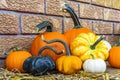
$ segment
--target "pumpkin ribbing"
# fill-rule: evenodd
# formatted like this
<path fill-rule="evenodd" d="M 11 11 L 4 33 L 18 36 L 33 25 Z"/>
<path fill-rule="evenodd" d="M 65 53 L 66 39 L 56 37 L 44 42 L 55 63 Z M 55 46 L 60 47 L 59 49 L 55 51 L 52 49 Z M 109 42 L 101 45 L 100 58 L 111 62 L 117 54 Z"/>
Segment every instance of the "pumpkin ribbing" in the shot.
<path fill-rule="evenodd" d="M 49 44 L 54 42 L 58 42 L 62 43 L 65 47 L 66 51 L 66 57 L 65 55 L 60 57 L 61 58 L 58 58 L 56 62 L 56 66 L 57 70 L 64 74 L 71 74 L 76 72 L 80 70 L 82 65 L 82 61 L 76 56 L 72 56 L 70 53 L 69 47 L 68 46 L 64 41 L 59 39 L 47 40 L 44 39 L 45 42 Z"/>
<path fill-rule="evenodd" d="M 120 56 L 120 38 L 118 42 L 116 45 L 117 46 L 114 46 L 110 49 L 109 54 L 108 61 L 111 66 L 115 68 L 120 68 L 120 60 L 119 62 Z"/>
<path fill-rule="evenodd" d="M 65 50 L 64 46 L 60 43 L 56 42 L 51 44 L 48 44 L 42 41 L 41 36 L 41 35 L 45 35 L 44 36 L 47 40 L 51 40 L 56 38 L 61 39 L 67 43 L 68 43 L 68 42 L 65 36 L 59 32 L 50 32 L 52 31 L 54 30 L 50 30 L 51 29 L 53 28 L 52 23 L 48 21 L 45 21 L 37 25 L 39 31 L 40 30 L 41 30 L 46 27 L 48 28 L 46 29 L 50 29 L 48 30 L 45 31 L 49 31 L 49 32 L 45 32 L 41 34 L 38 35 L 32 42 L 31 48 L 30 51 L 33 56 L 38 56 L 38 52 L 42 47 L 46 46 L 50 46 L 54 48 L 59 52 L 60 51 Z M 57 61 L 55 60 L 61 56 L 65 55 L 66 52 L 62 53 L 64 54 L 57 55 L 52 51 L 47 49 L 43 51 L 41 55 L 43 55 L 41 56 L 47 55 L 51 56 L 54 61 Z"/>
<path fill-rule="evenodd" d="M 17 69 L 21 72 L 25 72 L 25 70 L 23 70 L 23 64 L 24 62 L 27 58 L 32 56 L 29 52 L 25 51 L 16 51 L 9 53 L 6 58 L 5 65 L 6 63 L 6 68 L 11 71 L 11 70 L 16 69 Z"/>
<path fill-rule="evenodd" d="M 103 58 L 101 59 L 106 60 L 107 59 L 109 55 L 108 48 L 106 44 L 105 45 L 103 40 L 102 39 L 104 38 L 94 35 L 96 34 L 90 33 L 82 33 L 78 35 L 71 44 L 70 47 L 72 55 L 77 55 L 75 56 L 81 57 L 79 58 L 83 60 L 81 61 L 84 61 L 90 58 L 90 54 L 93 54 L 95 58 Z"/>
<path fill-rule="evenodd" d="M 73 29 L 68 30 L 65 32 L 64 33 L 64 34 L 67 38 L 69 42 L 69 44 L 73 41 L 76 36 L 81 33 L 85 33 L 94 32 L 88 28 L 84 27 L 81 25 L 77 16 L 74 11 L 74 9 L 69 6 L 70 5 L 64 4 L 64 8 L 63 9 L 67 11 L 68 11 L 72 18 L 74 23 L 74 25 Z"/>

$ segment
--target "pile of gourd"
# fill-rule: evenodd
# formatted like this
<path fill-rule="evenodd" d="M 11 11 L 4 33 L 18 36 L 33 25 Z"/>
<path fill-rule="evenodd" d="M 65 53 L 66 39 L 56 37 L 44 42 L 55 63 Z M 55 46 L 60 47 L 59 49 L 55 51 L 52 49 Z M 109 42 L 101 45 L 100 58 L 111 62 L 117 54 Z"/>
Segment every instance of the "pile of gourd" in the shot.
<path fill-rule="evenodd" d="M 37 25 L 38 31 L 39 31 L 46 27 L 46 32 L 39 34 L 33 41 L 31 45 L 30 52 L 24 50 L 14 51 L 9 53 L 6 58 L 6 68 L 9 70 L 17 69 L 21 72 L 26 72 L 39 75 L 40 74 L 44 74 L 48 72 L 53 70 L 57 70 L 62 73 L 65 74 L 72 74 L 77 72 L 78 71 L 83 70 L 87 72 L 100 73 L 104 73 L 106 70 L 106 61 L 108 61 L 111 66 L 116 68 L 120 68 L 120 64 L 119 60 L 120 56 L 120 49 L 119 45 L 117 46 L 111 47 L 110 43 L 108 41 L 104 40 L 104 36 L 97 35 L 91 30 L 87 28 L 82 26 L 79 21 L 74 11 L 69 5 L 65 4 L 64 5 L 63 7 L 65 11 L 69 12 L 74 22 L 74 28 L 65 32 L 62 34 L 58 32 L 53 31 L 53 25 L 52 23 L 48 21 L 44 21 L 41 23 Z"/>

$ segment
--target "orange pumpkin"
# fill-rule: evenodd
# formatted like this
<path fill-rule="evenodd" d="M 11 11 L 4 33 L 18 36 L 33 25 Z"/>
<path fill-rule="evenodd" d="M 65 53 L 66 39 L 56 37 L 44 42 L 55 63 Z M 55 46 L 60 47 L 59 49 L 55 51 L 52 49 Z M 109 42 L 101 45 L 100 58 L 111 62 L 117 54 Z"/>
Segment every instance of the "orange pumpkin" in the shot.
<path fill-rule="evenodd" d="M 48 44 L 43 41 L 42 42 L 41 35 L 44 35 L 45 39 L 50 40 L 57 38 L 62 40 L 66 42 L 67 44 L 68 42 L 65 36 L 62 34 L 58 32 L 50 32 L 53 30 L 51 30 L 53 26 L 51 25 L 53 24 L 48 21 L 45 21 L 43 22 L 37 26 L 39 30 L 40 30 L 45 27 L 47 27 L 48 32 L 44 32 L 43 34 L 39 34 L 33 41 L 31 47 L 31 53 L 33 56 L 37 56 L 40 49 L 45 46 L 50 46 L 54 48 L 59 52 L 62 50 L 65 50 L 64 46 L 60 43 L 58 42 L 53 43 L 49 44 Z M 48 49 L 47 49 L 43 51 L 41 55 L 43 55 L 41 56 L 47 55 L 51 56 L 54 61 L 57 61 L 55 60 L 61 56 L 66 55 L 66 52 L 65 52 L 62 54 L 58 55 L 56 54 L 52 51 Z"/>
<path fill-rule="evenodd" d="M 66 49 L 66 55 L 62 56 L 56 60 L 56 69 L 60 72 L 64 74 L 71 74 L 75 73 L 81 69 L 82 67 L 82 62 L 80 58 L 76 56 L 72 55 L 70 55 L 70 51 L 68 46 L 64 41 L 59 39 L 47 40 L 44 38 L 42 38 L 44 42 L 45 42 L 49 44 L 53 44 L 51 43 L 57 42 L 62 43 Z M 56 54 L 58 54 L 57 52 Z"/>
<path fill-rule="evenodd" d="M 115 46 L 110 49 L 109 54 L 108 61 L 111 66 L 115 68 L 120 68 L 120 60 L 119 62 L 120 56 L 120 39 L 119 41 L 119 45 Z"/>
<path fill-rule="evenodd" d="M 70 14 L 74 22 L 74 28 L 66 31 L 65 33 L 64 31 L 64 35 L 67 37 L 69 44 L 70 44 L 77 35 L 81 33 L 87 33 L 92 32 L 92 33 L 94 32 L 90 29 L 86 27 L 83 27 L 80 23 L 78 18 L 74 11 L 74 9 L 72 9 L 69 5 L 65 4 L 64 5 L 64 10 L 68 11 Z"/>
<path fill-rule="evenodd" d="M 20 71 L 21 72 L 25 72 L 25 70 L 23 70 L 23 64 L 26 59 L 31 56 L 32 56 L 30 53 L 24 50 L 19 50 L 21 51 L 14 51 L 9 53 L 6 58 L 5 65 L 6 63 L 6 68 L 11 71 L 11 70 L 16 69 Z"/>

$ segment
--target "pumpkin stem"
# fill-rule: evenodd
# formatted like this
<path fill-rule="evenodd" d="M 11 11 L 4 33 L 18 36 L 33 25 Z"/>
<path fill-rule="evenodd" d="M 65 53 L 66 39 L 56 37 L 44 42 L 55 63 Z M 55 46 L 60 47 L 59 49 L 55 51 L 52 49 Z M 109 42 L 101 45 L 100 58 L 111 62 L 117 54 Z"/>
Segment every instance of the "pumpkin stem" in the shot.
<path fill-rule="evenodd" d="M 39 31 L 46 27 L 47 27 L 46 32 L 53 32 L 53 24 L 51 22 L 47 21 L 43 21 L 43 22 L 37 25 L 36 28 L 37 26 L 37 31 Z"/>
<path fill-rule="evenodd" d="M 70 51 L 68 46 L 63 40 L 57 39 L 49 40 L 45 40 L 44 35 L 41 35 L 42 40 L 47 43 L 50 44 L 51 43 L 58 42 L 62 43 L 65 47 L 66 51 L 66 55 L 69 56 L 70 56 Z"/>
<path fill-rule="evenodd" d="M 119 37 L 117 44 L 114 45 L 116 46 L 120 46 L 120 39 Z"/>
<path fill-rule="evenodd" d="M 92 54 L 89 55 L 93 58 L 91 59 L 95 59 L 94 55 Z"/>
<path fill-rule="evenodd" d="M 94 44 L 89 47 L 93 50 L 94 50 L 97 44 L 102 40 L 103 40 L 103 36 L 100 36 L 100 37 Z"/>
<path fill-rule="evenodd" d="M 59 52 L 55 49 L 49 46 L 45 46 L 43 47 L 39 50 L 38 55 L 40 55 L 41 54 L 43 50 L 48 49 L 52 50 L 53 52 L 59 55 L 63 53 L 65 51 L 63 50 L 60 52 Z"/>
<path fill-rule="evenodd" d="M 74 9 L 67 4 L 65 3 L 63 6 L 63 10 L 65 10 L 69 12 L 74 22 L 74 26 L 75 24 L 74 28 L 82 28 L 82 25 L 81 25 L 77 16 L 74 11 Z"/>
<path fill-rule="evenodd" d="M 14 51 L 20 51 L 24 49 L 22 47 L 14 46 L 12 47 L 5 52 L 4 55 L 8 55 L 9 52 Z"/>

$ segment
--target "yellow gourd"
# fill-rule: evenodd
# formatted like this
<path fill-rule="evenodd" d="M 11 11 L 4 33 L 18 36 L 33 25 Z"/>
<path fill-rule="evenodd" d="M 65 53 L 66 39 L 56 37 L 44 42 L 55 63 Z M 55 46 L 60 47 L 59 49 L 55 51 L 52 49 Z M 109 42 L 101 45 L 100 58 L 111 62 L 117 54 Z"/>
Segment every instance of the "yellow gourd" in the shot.
<path fill-rule="evenodd" d="M 78 56 L 82 61 L 84 61 L 88 59 L 90 59 L 90 54 L 93 54 L 95 58 L 100 58 L 104 60 L 106 60 L 108 57 L 109 56 L 108 47 L 104 42 L 105 41 L 101 39 L 103 39 L 102 35 L 101 37 L 96 35 L 92 33 L 82 33 L 78 35 L 73 41 L 70 45 L 70 47 L 72 55 Z"/>

